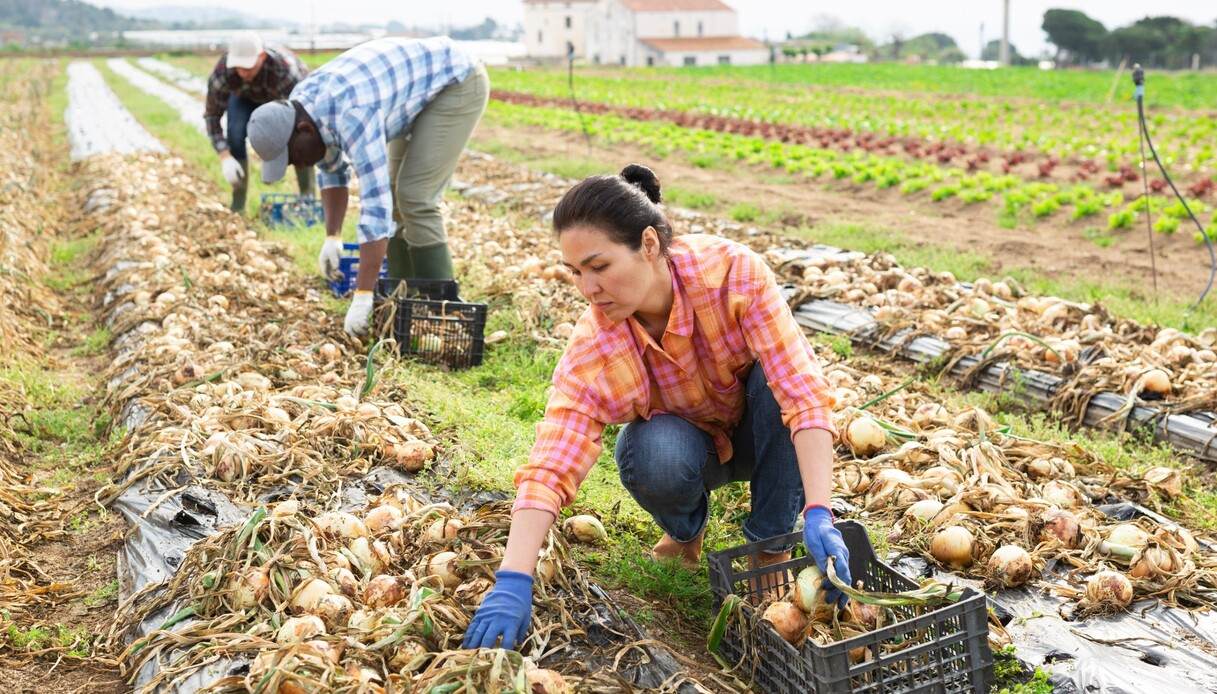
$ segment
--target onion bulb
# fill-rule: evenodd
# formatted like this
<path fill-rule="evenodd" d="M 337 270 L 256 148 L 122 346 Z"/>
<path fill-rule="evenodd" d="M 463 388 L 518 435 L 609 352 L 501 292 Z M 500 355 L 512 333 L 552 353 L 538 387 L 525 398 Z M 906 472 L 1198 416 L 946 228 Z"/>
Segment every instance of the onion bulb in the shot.
<path fill-rule="evenodd" d="M 551 557 L 547 557 L 540 560 L 537 565 L 536 574 L 542 583 L 549 583 L 558 575 L 559 571 L 558 562 Z"/>
<path fill-rule="evenodd" d="M 1133 595 L 1133 588 L 1130 580 L 1122 573 L 1104 569 L 1089 578 L 1086 588 L 1086 600 L 1092 608 L 1115 611 L 1124 609 L 1131 603 Z"/>
<path fill-rule="evenodd" d="M 816 564 L 812 564 L 798 572 L 792 596 L 793 603 L 806 614 L 815 614 L 817 607 L 824 603 L 823 588 L 825 577 Z"/>
<path fill-rule="evenodd" d="M 284 622 L 276 634 L 275 641 L 281 645 L 288 645 L 308 640 L 327 633 L 321 618 L 315 615 L 308 614 L 289 618 Z"/>
<path fill-rule="evenodd" d="M 570 694 L 574 691 L 561 675 L 556 671 L 540 668 L 531 668 L 526 673 L 526 689 L 531 694 Z"/>
<path fill-rule="evenodd" d="M 439 577 L 444 587 L 450 588 L 459 585 L 461 581 L 456 564 L 458 556 L 455 552 L 447 551 L 433 555 L 428 564 L 428 574 Z"/>
<path fill-rule="evenodd" d="M 370 543 L 366 537 L 356 537 L 350 543 L 347 548 L 360 564 L 360 568 L 365 575 L 374 575 L 380 573 L 391 559 L 387 548 L 384 543 L 378 540 Z"/>
<path fill-rule="evenodd" d="M 289 605 L 299 611 L 310 613 L 314 612 L 319 601 L 323 597 L 334 593 L 332 586 L 324 580 L 314 577 L 301 584 L 294 593 Z"/>
<path fill-rule="evenodd" d="M 1133 561 L 1129 573 L 1135 579 L 1155 578 L 1172 574 L 1182 568 L 1174 553 L 1168 549 L 1156 546 L 1151 546 L 1144 549 Z"/>
<path fill-rule="evenodd" d="M 392 451 L 394 462 L 406 472 L 415 473 L 421 470 L 434 456 L 434 447 L 423 441 L 416 440 L 393 444 Z"/>
<path fill-rule="evenodd" d="M 1064 508 L 1074 508 L 1083 505 L 1083 498 L 1080 492 L 1070 484 L 1056 480 L 1051 480 L 1043 485 L 1041 493 L 1043 499 L 1051 504 Z"/>
<path fill-rule="evenodd" d="M 1110 543 L 1136 549 L 1141 549 L 1145 547 L 1150 538 L 1149 534 L 1139 526 L 1133 523 L 1122 523 L 1115 526 L 1109 530 L 1107 539 Z"/>
<path fill-rule="evenodd" d="M 404 514 L 402 510 L 392 505 L 383 504 L 370 509 L 363 520 L 368 531 L 374 536 L 378 536 L 400 529 L 404 522 Z"/>
<path fill-rule="evenodd" d="M 1077 518 L 1072 512 L 1060 509 L 1050 509 L 1041 516 L 1042 526 L 1040 533 L 1040 541 L 1058 541 L 1064 548 L 1075 549 L 1081 545 L 1082 539 L 1081 527 Z"/>
<path fill-rule="evenodd" d="M 562 529 L 565 534 L 580 542 L 591 544 L 599 544 L 607 540 L 607 532 L 598 518 L 587 514 L 572 516 L 564 521 Z"/>
<path fill-rule="evenodd" d="M 330 570 L 329 577 L 342 593 L 348 597 L 353 597 L 359 592 L 359 583 L 355 576 L 348 568 L 336 566 Z"/>
<path fill-rule="evenodd" d="M 796 644 L 801 640 L 808 621 L 806 615 L 797 607 L 789 602 L 779 601 L 771 604 L 763 613 L 762 619 L 769 622 L 781 637 L 789 643 Z"/>
<path fill-rule="evenodd" d="M 912 417 L 913 421 L 919 429 L 923 429 L 935 426 L 945 425 L 949 421 L 950 415 L 946 408 L 941 404 L 934 402 L 930 402 L 919 406 L 915 411 Z"/>
<path fill-rule="evenodd" d="M 273 505 L 270 510 L 271 517 L 274 519 L 284 519 L 295 515 L 299 510 L 299 502 L 294 499 L 283 501 Z"/>
<path fill-rule="evenodd" d="M 325 535 L 350 539 L 367 535 L 367 529 L 363 521 L 353 514 L 341 511 L 331 511 L 318 515 L 313 521 L 319 532 Z"/>
<path fill-rule="evenodd" d="M 876 629 L 881 611 L 880 606 L 863 603 L 856 600 L 852 600 L 847 603 L 847 608 L 853 620 L 863 625 L 868 631 Z"/>
<path fill-rule="evenodd" d="M 269 577 L 267 569 L 260 567 L 252 567 L 243 572 L 232 584 L 231 589 L 233 609 L 243 610 L 257 605 L 265 598 L 269 588 Z"/>
<path fill-rule="evenodd" d="M 944 504 L 936 499 L 925 499 L 915 503 L 905 510 L 904 517 L 915 519 L 921 523 L 927 524 L 943 510 Z"/>
<path fill-rule="evenodd" d="M 973 553 L 975 541 L 971 532 L 963 526 L 954 525 L 939 530 L 932 539 L 930 545 L 930 553 L 938 561 L 952 568 L 960 569 L 970 566 L 973 561 Z"/>
<path fill-rule="evenodd" d="M 1178 469 L 1163 467 L 1153 467 L 1143 475 L 1143 479 L 1154 489 L 1162 492 L 1169 498 L 1176 498 L 1182 495 L 1183 489 L 1182 474 Z"/>
<path fill-rule="evenodd" d="M 345 596 L 335 593 L 331 593 L 321 597 L 317 602 L 313 613 L 321 617 L 324 623 L 331 628 L 337 628 L 347 623 L 353 610 L 353 602 Z"/>
<path fill-rule="evenodd" d="M 379 575 L 369 581 L 363 592 L 363 599 L 365 604 L 373 608 L 378 608 L 391 606 L 406 598 L 406 591 L 397 578 L 387 575 Z"/>
<path fill-rule="evenodd" d="M 868 456 L 882 449 L 886 442 L 886 432 L 873 418 L 864 415 L 855 419 L 848 425 L 845 436 L 847 445 L 856 456 Z"/>
<path fill-rule="evenodd" d="M 458 519 L 440 517 L 428 526 L 423 535 L 425 540 L 433 542 L 440 542 L 453 539 L 457 536 L 458 531 L 463 527 L 463 523 Z"/>
<path fill-rule="evenodd" d="M 1151 395 L 1159 397 L 1165 397 L 1170 395 L 1172 388 L 1169 374 L 1161 368 L 1152 368 L 1147 371 L 1141 376 L 1139 380 L 1142 392 Z"/>
<path fill-rule="evenodd" d="M 376 627 L 379 619 L 379 614 L 373 610 L 362 608 L 353 612 L 348 618 L 347 623 L 347 628 L 355 631 L 370 632 Z"/>
<path fill-rule="evenodd" d="M 990 557 L 986 567 L 986 575 L 994 584 L 1009 588 L 1021 586 L 1031 579 L 1034 571 L 1034 567 L 1030 554 L 1022 548 L 1016 545 L 1002 545 Z"/>

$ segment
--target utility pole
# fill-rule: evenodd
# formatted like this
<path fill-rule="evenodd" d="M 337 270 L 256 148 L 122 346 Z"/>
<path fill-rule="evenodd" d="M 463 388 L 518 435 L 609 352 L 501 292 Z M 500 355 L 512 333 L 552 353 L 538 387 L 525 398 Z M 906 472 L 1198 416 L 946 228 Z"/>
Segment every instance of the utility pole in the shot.
<path fill-rule="evenodd" d="M 1010 65 L 1009 39 L 1010 0 L 1003 0 L 1003 23 L 1002 36 L 1000 46 L 999 60 L 1002 65 Z"/>
<path fill-rule="evenodd" d="M 981 22 L 979 28 L 979 45 L 978 60 L 983 60 L 984 58 L 985 39 L 984 28 L 984 24 L 985 23 Z"/>

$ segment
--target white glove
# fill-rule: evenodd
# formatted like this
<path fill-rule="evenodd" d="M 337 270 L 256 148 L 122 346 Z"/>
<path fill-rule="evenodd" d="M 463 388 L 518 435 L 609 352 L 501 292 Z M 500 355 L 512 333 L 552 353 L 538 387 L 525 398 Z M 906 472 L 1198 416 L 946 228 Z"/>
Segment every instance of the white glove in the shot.
<path fill-rule="evenodd" d="M 360 338 L 368 332 L 370 318 L 373 308 L 373 291 L 356 291 L 352 299 L 345 317 L 344 326 L 345 332 Z"/>
<path fill-rule="evenodd" d="M 245 173 L 243 168 L 238 160 L 230 155 L 221 157 L 221 166 L 224 177 L 231 185 L 237 185 L 243 180 Z"/>
<path fill-rule="evenodd" d="M 333 279 L 340 276 L 340 260 L 342 249 L 342 243 L 340 237 L 336 236 L 327 236 L 321 249 L 318 260 L 320 274 L 327 279 Z"/>

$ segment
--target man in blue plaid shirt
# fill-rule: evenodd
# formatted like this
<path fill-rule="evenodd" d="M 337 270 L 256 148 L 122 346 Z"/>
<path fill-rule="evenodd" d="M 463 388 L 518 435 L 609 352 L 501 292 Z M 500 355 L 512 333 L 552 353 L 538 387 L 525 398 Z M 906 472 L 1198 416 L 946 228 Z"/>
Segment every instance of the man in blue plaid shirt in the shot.
<path fill-rule="evenodd" d="M 445 36 L 420 40 L 387 38 L 367 42 L 347 51 L 309 75 L 292 90 L 289 100 L 267 103 L 255 110 L 249 122 L 249 141 L 263 160 L 263 181 L 274 182 L 283 176 L 287 165 L 318 165 L 327 236 L 319 258 L 320 273 L 328 277 L 337 272 L 341 247 L 340 234 L 346 210 L 351 169 L 359 179 L 361 208 L 358 229 L 360 252 L 356 291 L 344 322 L 349 333 L 362 336 L 367 330 L 378 271 L 387 249 L 390 276 L 400 278 L 453 279 L 452 264 L 439 203 L 464 148 L 486 106 L 490 84 L 483 65 Z"/>

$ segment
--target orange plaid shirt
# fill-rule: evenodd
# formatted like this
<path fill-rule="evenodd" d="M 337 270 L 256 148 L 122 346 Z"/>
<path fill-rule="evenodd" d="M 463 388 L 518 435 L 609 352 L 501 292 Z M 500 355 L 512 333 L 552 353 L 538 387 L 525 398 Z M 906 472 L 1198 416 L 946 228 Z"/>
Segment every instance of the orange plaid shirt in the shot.
<path fill-rule="evenodd" d="M 742 417 L 745 397 L 743 381 L 752 365 L 759 360 L 791 434 L 813 427 L 834 432 L 831 417 L 833 398 L 816 356 L 781 295 L 772 272 L 758 255 L 739 243 L 709 235 L 684 235 L 673 239 L 669 260 L 675 297 L 666 331 L 658 345 L 633 316 L 614 325 L 593 305 L 582 314 L 553 376 L 553 388 L 528 461 L 515 472 L 517 496 L 513 509 L 542 509 L 553 513 L 570 504 L 600 453 L 603 427 L 669 413 L 684 418 L 713 437 L 720 462 L 732 458 L 731 432 Z"/>

